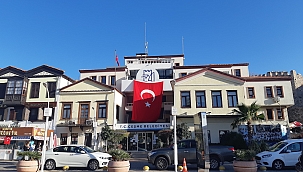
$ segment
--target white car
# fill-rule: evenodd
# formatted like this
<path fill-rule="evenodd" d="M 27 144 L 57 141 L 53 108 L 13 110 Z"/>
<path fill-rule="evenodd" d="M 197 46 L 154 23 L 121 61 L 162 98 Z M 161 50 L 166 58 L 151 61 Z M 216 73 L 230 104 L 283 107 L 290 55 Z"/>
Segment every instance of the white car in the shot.
<path fill-rule="evenodd" d="M 46 161 L 44 167 L 44 169 L 48 170 L 52 170 L 56 168 L 57 167 L 69 166 L 70 167 L 86 167 L 90 170 L 96 170 L 107 165 L 111 158 L 111 157 L 112 156 L 107 153 L 97 152 L 92 149 L 89 147 L 81 145 L 64 145 L 48 150 L 45 155 L 46 157 Z"/>
<path fill-rule="evenodd" d="M 258 164 L 263 166 L 272 168 L 277 170 L 281 170 L 283 167 L 288 166 L 295 166 L 295 165 L 298 161 L 298 159 L 302 152 L 303 144 L 303 139 L 291 139 L 287 140 L 281 141 L 270 147 L 271 148 L 267 151 L 262 152 L 256 155 L 256 160 Z"/>

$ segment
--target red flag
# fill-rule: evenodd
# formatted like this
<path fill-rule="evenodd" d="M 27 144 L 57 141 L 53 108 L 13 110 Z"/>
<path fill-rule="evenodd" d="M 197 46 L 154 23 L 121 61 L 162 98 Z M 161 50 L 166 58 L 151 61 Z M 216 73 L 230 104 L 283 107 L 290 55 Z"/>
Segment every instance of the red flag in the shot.
<path fill-rule="evenodd" d="M 10 145 L 11 137 L 12 136 L 6 136 L 4 139 L 4 144 L 8 145 L 9 143 Z"/>
<path fill-rule="evenodd" d="M 118 55 L 116 55 L 116 59 L 115 59 L 117 63 L 118 66 L 120 66 L 118 59 Z"/>
<path fill-rule="evenodd" d="M 134 83 L 133 104 L 132 117 L 132 121 L 137 122 L 156 122 L 160 116 L 162 104 L 163 84 L 163 82 L 144 82 L 136 81 L 135 79 Z"/>

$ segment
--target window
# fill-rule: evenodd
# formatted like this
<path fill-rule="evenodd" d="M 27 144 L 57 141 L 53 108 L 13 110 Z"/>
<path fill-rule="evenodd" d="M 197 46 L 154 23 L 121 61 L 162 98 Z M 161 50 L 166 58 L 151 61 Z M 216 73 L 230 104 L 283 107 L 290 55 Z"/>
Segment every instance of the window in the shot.
<path fill-rule="evenodd" d="M 55 98 L 56 90 L 56 82 L 47 82 L 49 94 L 50 98 Z M 48 95 L 46 92 L 46 99 Z"/>
<path fill-rule="evenodd" d="M 39 113 L 38 115 L 39 109 L 37 108 L 30 108 L 29 119 L 29 121 L 34 122 L 32 121 L 37 121 L 38 119 L 38 117 Z"/>
<path fill-rule="evenodd" d="M 279 120 L 283 120 L 284 118 L 284 116 L 283 109 L 277 109 L 276 113 L 277 111 L 277 119 Z"/>
<path fill-rule="evenodd" d="M 266 109 L 267 120 L 273 120 L 273 110 L 271 109 Z"/>
<path fill-rule="evenodd" d="M 116 106 L 116 119 L 119 120 L 120 113 L 118 112 L 120 112 L 120 108 L 117 104 Z"/>
<path fill-rule="evenodd" d="M 180 73 L 180 77 L 183 77 L 187 75 L 187 73 Z"/>
<path fill-rule="evenodd" d="M 135 79 L 137 74 L 139 70 L 130 70 L 130 73 L 129 80 L 131 80 Z"/>
<path fill-rule="evenodd" d="M 116 84 L 116 76 L 110 76 L 111 84 L 111 86 L 115 86 Z"/>
<path fill-rule="evenodd" d="M 196 91 L 196 108 L 206 108 L 206 104 L 205 91 Z"/>
<path fill-rule="evenodd" d="M 272 98 L 273 96 L 272 87 L 265 87 L 266 91 L 266 94 L 267 98 Z"/>
<path fill-rule="evenodd" d="M 211 91 L 212 97 L 212 106 L 215 108 L 221 108 L 222 106 L 222 102 L 221 91 Z"/>
<path fill-rule="evenodd" d="M 239 69 L 235 69 L 234 72 L 235 72 L 235 76 L 240 77 L 241 77 L 241 70 Z"/>
<path fill-rule="evenodd" d="M 292 152 L 301 152 L 301 143 L 299 142 L 295 142 L 297 143 L 293 143 L 288 146 L 284 149 L 283 150 L 283 154 L 285 152 L 286 154 L 287 150 L 290 150 Z"/>
<path fill-rule="evenodd" d="M 57 147 L 53 149 L 53 152 L 65 152 L 65 153 L 69 152 L 69 148 L 70 150 L 69 146 L 59 146 L 61 147 Z M 76 134 L 77 134 L 77 133 L 76 132 Z"/>
<path fill-rule="evenodd" d="M 179 150 L 179 147 L 181 149 L 190 148 L 190 141 L 181 141 L 183 142 L 179 142 L 177 146 Z"/>
<path fill-rule="evenodd" d="M 98 114 L 98 118 L 107 118 L 107 102 L 99 102 L 98 105 L 98 113 L 97 116 Z"/>
<path fill-rule="evenodd" d="M 190 108 L 191 107 L 190 92 L 188 91 L 181 91 L 181 108 Z"/>
<path fill-rule="evenodd" d="M 254 87 L 249 87 L 247 88 L 248 94 L 248 98 L 255 98 L 255 96 Z"/>
<path fill-rule="evenodd" d="M 180 66 L 180 63 L 175 63 L 175 66 Z"/>
<path fill-rule="evenodd" d="M 23 85 L 23 81 L 21 80 L 17 80 L 19 81 L 8 81 L 7 84 L 7 90 L 6 94 L 22 94 Z"/>
<path fill-rule="evenodd" d="M 166 102 L 166 96 L 164 94 L 162 97 L 162 102 Z"/>
<path fill-rule="evenodd" d="M 70 119 L 71 117 L 71 112 L 72 104 L 70 103 L 63 103 L 62 107 L 63 109 L 62 115 L 62 119 Z"/>
<path fill-rule="evenodd" d="M 78 133 L 71 133 L 71 144 L 78 144 Z"/>
<path fill-rule="evenodd" d="M 106 76 L 101 76 L 101 79 L 100 80 L 102 84 L 106 84 Z"/>
<path fill-rule="evenodd" d="M 157 70 L 159 74 L 159 79 L 173 79 L 173 70 L 171 69 L 157 69 Z"/>
<path fill-rule="evenodd" d="M 91 79 L 96 81 L 97 79 L 97 77 L 95 76 L 91 76 Z"/>
<path fill-rule="evenodd" d="M 282 97 L 284 97 L 283 88 L 282 86 L 277 86 L 276 89 L 277 96 Z"/>
<path fill-rule="evenodd" d="M 30 98 L 39 98 L 40 83 L 41 82 L 33 82 L 32 81 L 31 86 Z"/>
<path fill-rule="evenodd" d="M 228 107 L 237 107 L 238 103 L 237 98 L 237 91 L 227 91 L 228 105 Z"/>
<path fill-rule="evenodd" d="M 80 106 L 80 124 L 85 124 L 86 121 L 89 117 L 89 104 L 87 103 L 81 103 Z"/>
<path fill-rule="evenodd" d="M 67 140 L 68 134 L 66 133 L 61 133 L 60 141 L 60 145 L 67 145 Z"/>

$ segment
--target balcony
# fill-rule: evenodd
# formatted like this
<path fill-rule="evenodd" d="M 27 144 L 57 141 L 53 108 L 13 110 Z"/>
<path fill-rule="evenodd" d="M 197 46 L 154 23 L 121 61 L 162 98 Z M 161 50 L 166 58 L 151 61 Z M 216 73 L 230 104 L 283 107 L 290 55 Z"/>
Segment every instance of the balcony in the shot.
<path fill-rule="evenodd" d="M 171 110 L 172 105 L 173 107 L 173 102 L 164 102 L 163 101 L 162 106 L 164 109 L 165 110 Z M 132 111 L 133 103 L 127 103 L 125 109 L 127 111 Z"/>
<path fill-rule="evenodd" d="M 122 80 L 121 91 L 124 92 L 133 92 L 133 80 Z M 172 88 L 170 82 L 174 79 L 162 79 L 159 81 L 163 81 L 163 91 L 172 91 Z"/>
<path fill-rule="evenodd" d="M 25 105 L 26 100 L 26 96 L 25 95 L 17 94 L 6 94 L 3 104 L 8 105 Z"/>

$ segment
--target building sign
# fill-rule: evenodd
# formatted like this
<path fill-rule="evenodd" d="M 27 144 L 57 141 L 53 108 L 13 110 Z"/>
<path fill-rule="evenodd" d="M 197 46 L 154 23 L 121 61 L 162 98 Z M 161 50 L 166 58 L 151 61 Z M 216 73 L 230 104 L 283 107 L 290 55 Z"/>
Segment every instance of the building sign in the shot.
<path fill-rule="evenodd" d="M 116 129 L 129 130 L 148 130 L 146 129 L 153 130 L 158 130 L 170 128 L 171 123 L 132 123 L 134 124 L 129 123 L 125 123 L 123 124 L 116 124 Z"/>
<path fill-rule="evenodd" d="M 159 81 L 159 75 L 156 69 L 149 67 L 151 66 L 147 66 L 144 68 L 139 70 L 136 76 L 136 80 L 142 81 L 145 82 L 154 82 Z"/>
<path fill-rule="evenodd" d="M 1 128 L 0 133 L 1 136 L 10 136 L 17 135 L 17 131 L 13 131 L 13 128 Z"/>

